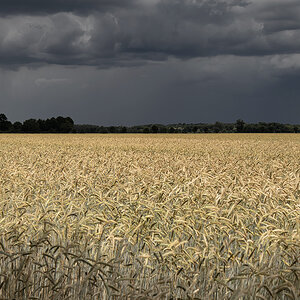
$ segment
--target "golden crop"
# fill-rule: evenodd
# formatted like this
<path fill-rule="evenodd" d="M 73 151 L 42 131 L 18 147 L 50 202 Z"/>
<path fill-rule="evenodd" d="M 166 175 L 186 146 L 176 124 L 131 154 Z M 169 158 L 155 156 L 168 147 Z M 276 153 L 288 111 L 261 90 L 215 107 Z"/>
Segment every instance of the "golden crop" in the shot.
<path fill-rule="evenodd" d="M 0 135 L 0 299 L 298 299 L 300 295 L 300 135 L 287 134 L 155 135 L 129 135 Z"/>

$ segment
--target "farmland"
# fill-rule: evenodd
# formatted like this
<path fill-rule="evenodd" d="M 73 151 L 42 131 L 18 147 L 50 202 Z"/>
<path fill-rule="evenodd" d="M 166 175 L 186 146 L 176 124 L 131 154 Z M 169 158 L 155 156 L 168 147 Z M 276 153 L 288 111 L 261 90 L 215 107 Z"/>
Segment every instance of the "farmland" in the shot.
<path fill-rule="evenodd" d="M 243 299 L 298 299 L 300 293 L 300 134 L 287 134 L 129 135 L 52 135 L 2 134 L 0 141 L 0 299 Z"/>

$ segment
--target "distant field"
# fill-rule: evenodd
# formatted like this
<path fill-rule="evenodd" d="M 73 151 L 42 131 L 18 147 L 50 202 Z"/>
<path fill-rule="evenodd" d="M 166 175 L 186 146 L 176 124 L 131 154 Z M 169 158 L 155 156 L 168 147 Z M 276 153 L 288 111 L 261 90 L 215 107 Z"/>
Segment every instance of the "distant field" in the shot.
<path fill-rule="evenodd" d="M 25 135 L 0 135 L 0 299 L 299 299 L 300 293 L 300 134 L 270 134 L 126 135 Z"/>

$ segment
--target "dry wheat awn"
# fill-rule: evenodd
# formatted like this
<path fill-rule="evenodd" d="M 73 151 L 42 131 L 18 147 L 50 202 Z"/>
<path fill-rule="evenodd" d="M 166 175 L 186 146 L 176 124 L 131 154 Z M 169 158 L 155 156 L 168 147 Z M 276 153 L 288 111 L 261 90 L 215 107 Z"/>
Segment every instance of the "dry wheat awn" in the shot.
<path fill-rule="evenodd" d="M 300 136 L 295 134 L 146 135 L 25 135 L 0 135 L 0 299 L 300 299 Z"/>

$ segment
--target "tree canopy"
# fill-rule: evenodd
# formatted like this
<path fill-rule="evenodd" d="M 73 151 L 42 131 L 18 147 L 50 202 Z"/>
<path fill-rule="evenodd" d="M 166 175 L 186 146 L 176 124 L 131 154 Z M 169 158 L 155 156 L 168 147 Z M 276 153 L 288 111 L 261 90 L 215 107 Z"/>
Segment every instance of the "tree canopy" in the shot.
<path fill-rule="evenodd" d="M 33 118 L 26 120 L 22 123 L 18 121 L 12 124 L 8 119 L 5 114 L 1 113 L 0 116 L 0 132 L 23 133 L 107 133 L 187 133 L 300 133 L 300 125 L 285 124 L 272 122 L 272 123 L 261 122 L 257 123 L 247 123 L 243 120 L 239 119 L 234 123 L 228 123 L 216 122 L 212 124 L 202 123 L 190 123 L 192 124 L 181 123 L 165 125 L 159 124 L 152 124 L 126 127 L 126 126 L 102 126 L 82 124 L 84 125 L 74 124 L 73 118 L 59 116 L 46 119 L 33 119 Z"/>
<path fill-rule="evenodd" d="M 12 124 L 7 118 L 5 114 L 0 114 L 0 132 L 25 133 L 66 133 L 73 132 L 74 126 L 74 121 L 69 117 L 64 117 L 60 116 L 56 118 L 53 117 L 49 119 L 44 120 L 40 119 L 33 119 L 33 118 L 26 120 L 22 123 L 18 121 Z"/>

